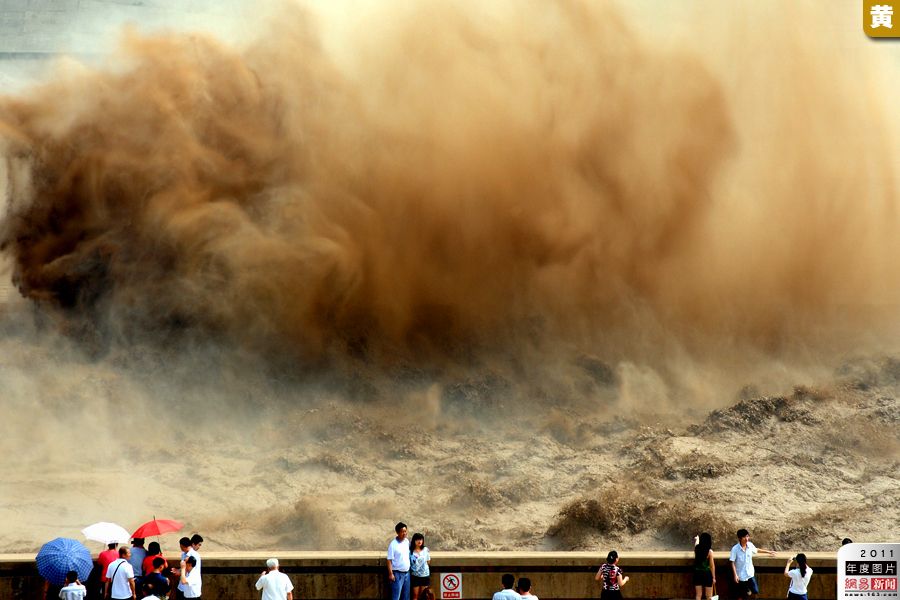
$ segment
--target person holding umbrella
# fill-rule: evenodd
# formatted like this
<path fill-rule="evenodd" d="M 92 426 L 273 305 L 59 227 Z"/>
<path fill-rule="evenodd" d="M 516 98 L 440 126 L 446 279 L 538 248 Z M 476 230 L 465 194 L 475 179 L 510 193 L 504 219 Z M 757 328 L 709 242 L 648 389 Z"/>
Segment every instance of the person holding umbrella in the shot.
<path fill-rule="evenodd" d="M 55 597 L 66 583 L 73 570 L 76 574 L 76 579 L 87 579 L 93 569 L 93 562 L 90 551 L 78 541 L 67 538 L 57 538 L 42 545 L 35 558 L 39 574 L 44 578 L 46 583 L 45 594 L 50 591 L 52 585 L 55 589 L 53 593 Z"/>
<path fill-rule="evenodd" d="M 147 551 L 144 547 L 144 538 L 140 537 L 135 537 L 132 541 L 131 556 L 129 561 L 137 578 L 143 575 L 142 568 L 142 564 L 147 555 Z"/>
<path fill-rule="evenodd" d="M 156 558 L 160 558 L 163 561 L 164 569 L 168 568 L 168 564 L 166 560 L 162 555 L 160 544 L 155 541 L 151 541 L 148 546 L 148 554 L 142 564 L 142 574 L 147 575 L 154 570 L 154 562 Z"/>
<path fill-rule="evenodd" d="M 111 542 L 107 544 L 107 550 L 103 551 L 98 554 L 97 563 L 100 575 L 100 589 L 101 593 L 104 591 L 107 583 L 107 579 L 106 574 L 108 565 L 117 560 L 119 555 L 117 542 Z"/>
<path fill-rule="evenodd" d="M 144 546 L 144 539 L 139 537 L 133 538 L 130 556 L 128 560 L 131 566 L 135 576 L 135 586 L 137 590 L 142 590 L 142 583 L 141 583 L 143 575 L 142 568 L 143 559 L 147 556 L 147 552 Z"/>
<path fill-rule="evenodd" d="M 183 524 L 179 521 L 168 519 L 157 519 L 154 514 L 153 519 L 139 526 L 132 534 L 132 538 L 145 538 L 153 536 L 159 536 L 164 534 L 178 531 L 183 528 Z M 153 561 L 158 557 L 165 561 L 162 572 L 167 576 L 176 577 L 175 569 L 172 569 L 171 574 L 168 568 L 168 564 L 162 554 L 159 542 L 155 541 L 149 543 L 147 550 L 147 556 L 143 559 L 141 567 L 139 571 L 141 575 L 148 575 L 154 571 Z M 172 579 L 173 586 L 177 580 Z"/>
<path fill-rule="evenodd" d="M 114 523 L 108 522 L 98 522 L 88 526 L 81 530 L 86 539 L 103 543 L 107 545 L 108 549 L 98 555 L 98 563 L 100 579 L 99 593 L 102 594 L 107 583 L 106 575 L 107 569 L 109 564 L 116 560 L 119 554 L 116 549 L 119 543 L 126 543 L 132 538 L 126 530 L 122 527 Z"/>

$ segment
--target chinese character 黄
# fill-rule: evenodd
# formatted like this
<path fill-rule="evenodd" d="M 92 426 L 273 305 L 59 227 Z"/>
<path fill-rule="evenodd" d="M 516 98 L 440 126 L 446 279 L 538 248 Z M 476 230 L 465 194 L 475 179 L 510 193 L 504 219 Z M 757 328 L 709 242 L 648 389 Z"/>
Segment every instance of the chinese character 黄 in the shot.
<path fill-rule="evenodd" d="M 893 9 L 892 5 L 884 4 L 879 4 L 871 6 L 870 13 L 872 18 L 871 23 L 871 28 L 874 29 L 883 26 L 889 29 L 892 29 L 892 19 Z"/>

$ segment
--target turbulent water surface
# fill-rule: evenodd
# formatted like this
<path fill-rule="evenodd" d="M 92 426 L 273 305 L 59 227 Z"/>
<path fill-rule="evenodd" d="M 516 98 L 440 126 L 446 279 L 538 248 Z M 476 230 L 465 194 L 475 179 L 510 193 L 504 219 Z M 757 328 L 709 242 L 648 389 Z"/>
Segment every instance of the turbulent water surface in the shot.
<path fill-rule="evenodd" d="M 0 551 L 25 551 L 100 519 L 135 525 L 154 515 L 181 518 L 203 532 L 211 548 L 380 548 L 398 518 L 425 532 L 433 549 L 681 548 L 700 529 L 726 547 L 738 526 L 748 526 L 765 546 L 828 550 L 842 537 L 880 541 L 900 516 L 898 418 L 898 144 L 895 99 L 900 56 L 894 46 L 869 43 L 859 31 L 857 10 L 818 2 L 819 14 L 772 2 L 726 10 L 715 3 L 639 4 L 424 2 L 318 6 L 272 3 L 235 36 L 191 26 L 124 29 L 114 51 L 60 57 L 20 89 L 0 98 L 0 241 L 8 286 L 0 290 L 0 396 L 4 417 Z M 797 31 L 785 11 L 804 15 L 810 29 Z"/>

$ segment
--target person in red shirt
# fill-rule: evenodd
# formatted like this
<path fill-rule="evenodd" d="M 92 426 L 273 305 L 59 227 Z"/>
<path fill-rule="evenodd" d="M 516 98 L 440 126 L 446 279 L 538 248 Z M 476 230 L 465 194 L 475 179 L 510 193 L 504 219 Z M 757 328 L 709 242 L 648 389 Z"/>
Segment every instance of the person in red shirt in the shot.
<path fill-rule="evenodd" d="M 119 558 L 119 554 L 117 549 L 118 543 L 108 543 L 108 549 L 99 553 L 97 561 L 100 571 L 100 591 L 104 590 L 107 581 L 106 572 L 108 565 Z"/>
<path fill-rule="evenodd" d="M 164 563 L 163 571 L 167 572 L 168 566 L 166 559 L 162 555 L 161 549 L 159 543 L 155 541 L 149 543 L 147 550 L 148 554 L 143 561 L 142 566 L 142 574 L 147 575 L 154 570 L 153 564 L 153 560 L 158 557 L 162 558 L 165 562 Z"/>

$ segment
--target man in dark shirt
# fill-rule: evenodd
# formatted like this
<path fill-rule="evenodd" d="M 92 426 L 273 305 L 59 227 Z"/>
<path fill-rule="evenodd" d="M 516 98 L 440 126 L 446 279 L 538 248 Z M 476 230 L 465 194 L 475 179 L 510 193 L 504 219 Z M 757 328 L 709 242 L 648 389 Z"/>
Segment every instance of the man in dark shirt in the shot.
<path fill-rule="evenodd" d="M 143 578 L 144 594 L 156 596 L 159 598 L 165 598 L 169 590 L 169 580 L 162 574 L 162 570 L 167 562 L 161 556 L 153 559 L 153 571 Z"/>

